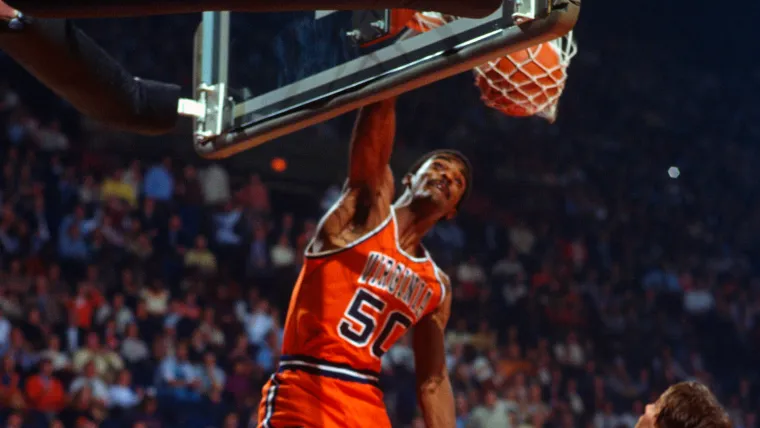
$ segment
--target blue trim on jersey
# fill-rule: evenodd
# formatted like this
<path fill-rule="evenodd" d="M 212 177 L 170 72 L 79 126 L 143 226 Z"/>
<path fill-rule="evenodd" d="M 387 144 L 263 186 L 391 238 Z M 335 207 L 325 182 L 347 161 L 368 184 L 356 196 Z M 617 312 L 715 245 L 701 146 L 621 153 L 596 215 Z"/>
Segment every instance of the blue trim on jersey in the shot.
<path fill-rule="evenodd" d="M 265 414 L 261 424 L 261 428 L 271 428 L 270 421 L 275 411 L 275 403 L 277 392 L 279 385 L 275 374 L 273 374 L 270 379 L 271 380 L 271 384 L 267 392 L 266 399 Z"/>
<path fill-rule="evenodd" d="M 380 377 L 381 373 L 376 371 L 363 369 L 356 369 L 348 364 L 342 363 L 336 363 L 326 360 L 306 355 L 294 354 L 290 355 L 282 355 L 280 359 L 281 362 L 301 361 L 321 365 L 327 366 L 338 369 L 349 370 L 362 375 L 371 376 L 378 378 Z"/>
<path fill-rule="evenodd" d="M 278 369 L 278 373 L 286 371 L 299 371 L 311 374 L 335 379 L 343 381 L 370 385 L 379 388 L 379 373 L 367 370 L 356 370 L 345 364 L 338 364 L 312 357 L 296 355 L 287 355 L 281 357 L 281 361 Z"/>

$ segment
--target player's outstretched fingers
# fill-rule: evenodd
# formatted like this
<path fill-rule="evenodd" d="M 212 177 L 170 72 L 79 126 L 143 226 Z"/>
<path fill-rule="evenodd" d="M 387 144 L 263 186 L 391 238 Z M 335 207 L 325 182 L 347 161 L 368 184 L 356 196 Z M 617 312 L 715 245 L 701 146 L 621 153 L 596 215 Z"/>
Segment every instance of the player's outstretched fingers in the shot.
<path fill-rule="evenodd" d="M 24 25 L 22 21 L 23 17 L 21 13 L 5 3 L 1 0 L 0 1 L 0 32 L 16 32 L 22 29 Z"/>
<path fill-rule="evenodd" d="M 17 11 L 13 8 L 5 3 L 1 0 L 0 1 L 0 20 L 5 21 L 9 21 L 17 17 Z"/>

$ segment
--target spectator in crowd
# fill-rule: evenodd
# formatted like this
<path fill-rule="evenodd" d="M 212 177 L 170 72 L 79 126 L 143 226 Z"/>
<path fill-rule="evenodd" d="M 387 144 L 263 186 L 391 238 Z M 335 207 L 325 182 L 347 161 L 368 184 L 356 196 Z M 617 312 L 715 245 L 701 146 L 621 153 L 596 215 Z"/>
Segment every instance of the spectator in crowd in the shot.
<path fill-rule="evenodd" d="M 269 214 L 271 209 L 269 192 L 258 174 L 252 174 L 247 185 L 240 189 L 236 195 L 237 200 L 249 213 L 254 218 L 264 218 Z"/>
<path fill-rule="evenodd" d="M 141 362 L 145 360 L 151 355 L 147 344 L 140 336 L 137 324 L 130 324 L 127 328 L 126 337 L 121 344 L 121 354 L 127 362 L 129 364 L 133 365 Z"/>
<path fill-rule="evenodd" d="M 200 180 L 204 198 L 204 203 L 211 206 L 222 205 L 230 201 L 231 197 L 230 191 L 229 176 L 226 170 L 216 163 L 210 166 L 201 173 Z"/>
<path fill-rule="evenodd" d="M 67 353 L 64 352 L 61 347 L 61 342 L 59 336 L 55 335 L 50 335 L 48 339 L 48 344 L 46 349 L 40 354 L 42 359 L 49 362 L 54 372 L 59 372 L 71 369 L 71 361 Z"/>
<path fill-rule="evenodd" d="M 113 379 L 116 373 L 124 367 L 123 361 L 118 353 L 101 345 L 97 332 L 90 332 L 87 337 L 85 346 L 77 351 L 74 355 L 73 362 L 73 368 L 76 372 L 80 372 L 87 366 L 92 364 L 98 376 L 108 380 Z"/>
<path fill-rule="evenodd" d="M 172 398 L 178 401 L 196 401 L 200 398 L 199 393 L 201 386 L 201 381 L 195 368 L 188 359 L 188 347 L 186 343 L 179 343 L 176 349 L 176 354 L 167 356 L 160 362 L 160 374 L 163 387 L 163 394 Z"/>
<path fill-rule="evenodd" d="M 90 361 L 84 365 L 81 374 L 74 379 L 70 387 L 70 393 L 75 396 L 85 390 L 88 392 L 82 394 L 86 396 L 88 400 L 95 400 L 103 404 L 108 403 L 108 389 L 107 385 L 97 373 L 97 366 L 95 362 Z"/>
<path fill-rule="evenodd" d="M 257 346 L 262 346 L 267 335 L 274 325 L 274 321 L 270 314 L 270 308 L 268 300 L 257 298 L 253 293 L 248 303 L 240 301 L 236 306 L 236 313 L 240 322 L 242 323 L 248 335 L 248 340 L 250 344 Z"/>
<path fill-rule="evenodd" d="M 136 407 L 141 402 L 143 393 L 142 390 L 136 390 L 132 388 L 131 381 L 132 381 L 130 372 L 127 370 L 122 370 L 118 374 L 116 382 L 109 387 L 108 394 L 108 403 L 109 407 L 118 407 L 122 409 L 131 409 Z"/>
<path fill-rule="evenodd" d="M 216 390 L 220 390 L 224 388 L 226 377 L 224 371 L 217 365 L 215 353 L 209 351 L 204 354 L 203 363 L 198 366 L 199 377 L 201 384 L 201 391 L 208 394 Z"/>
<path fill-rule="evenodd" d="M 130 207 L 135 207 L 137 203 L 137 196 L 136 187 L 125 180 L 125 171 L 120 168 L 116 168 L 110 176 L 103 180 L 100 192 L 103 200 L 114 199 L 126 202 Z"/>
<path fill-rule="evenodd" d="M 32 409 L 43 413 L 54 414 L 61 411 L 65 406 L 67 397 L 62 383 L 53 375 L 54 367 L 50 360 L 43 359 L 40 363 L 39 373 L 26 379 L 25 392 L 27 405 Z"/>
<path fill-rule="evenodd" d="M 159 163 L 155 164 L 148 169 L 145 174 L 143 180 L 143 195 L 147 198 L 162 202 L 168 202 L 174 194 L 174 180 L 172 174 L 172 163 L 171 158 L 166 157 Z"/>
<path fill-rule="evenodd" d="M 217 268 L 217 261 L 215 256 L 208 248 L 207 239 L 203 236 L 196 237 L 194 246 L 185 252 L 184 261 L 186 267 L 192 268 L 196 268 L 200 271 L 207 274 L 213 274 Z"/>

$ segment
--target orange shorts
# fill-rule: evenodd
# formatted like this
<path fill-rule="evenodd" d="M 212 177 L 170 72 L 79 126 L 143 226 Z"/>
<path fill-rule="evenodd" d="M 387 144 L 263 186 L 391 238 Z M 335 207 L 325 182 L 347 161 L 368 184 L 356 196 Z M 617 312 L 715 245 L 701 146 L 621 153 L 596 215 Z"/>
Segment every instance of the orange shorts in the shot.
<path fill-rule="evenodd" d="M 377 383 L 377 375 L 366 372 L 361 372 L 306 357 L 291 357 L 283 356 L 277 373 L 272 376 L 262 390 L 262 400 L 259 407 L 258 421 L 261 428 L 390 428 L 391 425 L 384 406 L 383 395 Z"/>

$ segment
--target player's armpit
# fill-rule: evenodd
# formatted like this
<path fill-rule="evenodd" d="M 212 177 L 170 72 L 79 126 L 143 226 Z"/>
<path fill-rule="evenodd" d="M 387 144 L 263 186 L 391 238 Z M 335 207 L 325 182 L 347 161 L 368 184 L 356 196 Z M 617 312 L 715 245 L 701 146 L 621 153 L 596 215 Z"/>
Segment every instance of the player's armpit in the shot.
<path fill-rule="evenodd" d="M 414 329 L 413 344 L 414 348 L 418 398 L 425 422 L 427 428 L 450 428 L 455 426 L 456 421 L 454 397 L 446 365 L 445 341 L 444 337 L 446 325 L 450 316 L 451 300 L 451 293 L 447 292 L 447 298 L 436 311 L 426 316 L 418 322 Z"/>

